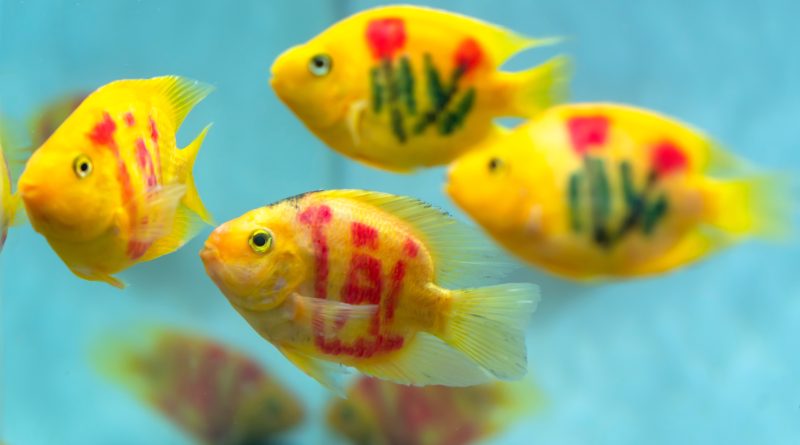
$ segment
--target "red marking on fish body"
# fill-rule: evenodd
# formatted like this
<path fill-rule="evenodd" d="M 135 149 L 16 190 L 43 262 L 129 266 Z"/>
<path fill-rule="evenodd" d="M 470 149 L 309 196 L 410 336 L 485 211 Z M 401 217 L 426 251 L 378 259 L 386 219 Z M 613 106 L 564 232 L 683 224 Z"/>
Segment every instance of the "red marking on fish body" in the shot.
<path fill-rule="evenodd" d="M 311 229 L 312 242 L 314 249 L 316 271 L 315 278 L 315 297 L 323 299 L 327 299 L 327 282 L 329 270 L 329 263 L 328 259 L 329 251 L 326 237 L 323 231 L 324 226 L 330 222 L 332 217 L 332 212 L 329 206 L 325 205 L 307 207 L 298 217 L 300 222 Z"/>
<path fill-rule="evenodd" d="M 688 165 L 688 158 L 685 152 L 679 148 L 676 144 L 668 140 L 664 140 L 653 146 L 651 153 L 651 159 L 652 167 L 656 174 L 660 176 L 666 175 L 686 169 Z"/>
<path fill-rule="evenodd" d="M 153 163 L 152 158 L 143 139 L 142 138 L 138 138 L 135 143 L 137 164 L 145 179 L 145 184 L 148 191 L 152 190 L 158 186 L 158 180 Z"/>
<path fill-rule="evenodd" d="M 116 125 L 108 112 L 104 112 L 102 120 L 93 127 L 92 131 L 88 134 L 88 138 L 97 145 L 103 145 L 110 146 L 114 144 L 114 133 L 116 129 Z"/>
<path fill-rule="evenodd" d="M 362 247 L 366 246 L 371 249 L 374 250 L 378 248 L 378 231 L 373 226 L 358 222 L 353 222 L 351 225 L 351 230 L 352 242 L 355 247 Z"/>
<path fill-rule="evenodd" d="M 151 115 L 150 117 L 149 115 L 149 120 L 150 132 L 151 140 L 155 143 L 157 143 L 159 138 L 159 134 L 156 123 Z"/>
<path fill-rule="evenodd" d="M 411 258 L 416 258 L 419 252 L 419 246 L 412 238 L 407 238 L 404 244 L 403 249 L 405 255 Z"/>
<path fill-rule="evenodd" d="M 406 269 L 406 264 L 403 260 L 397 262 L 392 270 L 390 277 L 390 287 L 386 297 L 385 312 L 385 317 L 386 321 L 390 321 L 393 319 L 397 303 L 398 298 L 402 289 L 403 281 L 405 277 Z"/>
<path fill-rule="evenodd" d="M 483 59 L 483 52 L 478 42 L 472 38 L 466 38 L 459 44 L 454 57 L 454 65 L 464 73 L 468 73 L 479 65 Z"/>
<path fill-rule="evenodd" d="M 135 125 L 135 120 L 134 115 L 130 112 L 126 112 L 123 117 L 124 121 L 128 127 L 131 127 Z"/>
<path fill-rule="evenodd" d="M 567 121 L 567 126 L 573 148 L 580 156 L 593 147 L 599 147 L 606 143 L 608 130 L 610 122 L 607 116 L 600 115 L 594 116 L 573 117 Z"/>
<path fill-rule="evenodd" d="M 354 254 L 351 259 L 350 267 L 347 279 L 341 291 L 341 301 L 350 304 L 379 304 L 382 291 L 381 266 L 380 260 L 369 255 L 361 254 Z"/>
<path fill-rule="evenodd" d="M 406 38 L 406 33 L 403 20 L 399 18 L 386 18 L 373 20 L 368 23 L 365 36 L 369 47 L 374 58 L 379 59 L 391 59 L 395 53 L 402 49 L 405 44 Z"/>

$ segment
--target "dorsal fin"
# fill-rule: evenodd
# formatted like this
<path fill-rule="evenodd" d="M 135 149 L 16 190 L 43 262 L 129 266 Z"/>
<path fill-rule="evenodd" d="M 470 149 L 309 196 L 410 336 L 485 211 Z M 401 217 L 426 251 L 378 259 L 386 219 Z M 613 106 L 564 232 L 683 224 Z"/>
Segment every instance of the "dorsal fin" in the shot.
<path fill-rule="evenodd" d="M 101 88 L 103 90 L 121 88 L 128 88 L 136 91 L 140 91 L 144 94 L 162 98 L 167 103 L 167 110 L 163 110 L 171 114 L 175 129 L 179 128 L 186 116 L 193 107 L 214 90 L 213 86 L 179 76 L 163 76 L 147 79 L 116 80 Z"/>

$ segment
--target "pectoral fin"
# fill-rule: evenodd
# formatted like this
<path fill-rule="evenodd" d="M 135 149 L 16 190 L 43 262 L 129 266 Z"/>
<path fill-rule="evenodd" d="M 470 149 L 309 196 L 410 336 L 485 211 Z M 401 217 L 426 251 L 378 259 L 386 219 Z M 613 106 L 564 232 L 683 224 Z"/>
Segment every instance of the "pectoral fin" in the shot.
<path fill-rule="evenodd" d="M 352 103 L 349 107 L 347 112 L 346 121 L 347 127 L 354 145 L 359 147 L 361 142 L 360 135 L 361 124 L 364 112 L 367 110 L 367 100 L 360 100 Z"/>

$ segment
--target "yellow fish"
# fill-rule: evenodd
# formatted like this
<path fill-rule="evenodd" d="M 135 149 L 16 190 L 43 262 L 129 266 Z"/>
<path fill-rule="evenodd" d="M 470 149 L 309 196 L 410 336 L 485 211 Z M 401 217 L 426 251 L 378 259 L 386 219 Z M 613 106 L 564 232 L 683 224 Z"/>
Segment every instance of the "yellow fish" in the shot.
<path fill-rule="evenodd" d="M 777 177 L 742 173 L 746 165 L 697 131 L 665 117 L 637 108 L 607 104 L 578 104 L 555 107 L 520 127 L 501 140 L 494 141 L 456 161 L 450 168 L 446 190 L 453 200 L 502 245 L 521 258 L 561 276 L 579 279 L 648 275 L 672 270 L 747 236 L 776 234 L 786 222 L 779 214 L 785 194 Z"/>
<path fill-rule="evenodd" d="M 440 386 L 418 387 L 394 384 L 370 378 L 362 377 L 347 389 L 347 399 L 336 399 L 329 404 L 326 417 L 329 426 L 355 445 L 463 445 L 482 442 L 501 432 L 524 414 L 528 414 L 541 403 L 541 397 L 529 382 L 495 382 L 464 388 L 456 388 Z"/>
<path fill-rule="evenodd" d="M 523 37 L 503 28 L 461 15 L 416 6 L 387 6 L 364 11 L 339 22 L 306 43 L 287 50 L 273 63 L 271 84 L 278 96 L 305 124 L 311 131 L 334 150 L 370 166 L 399 172 L 448 163 L 480 140 L 503 132 L 492 120 L 502 116 L 530 117 L 563 98 L 567 79 L 565 59 L 556 58 L 538 67 L 518 73 L 500 72 L 499 67 L 513 55 L 525 49 L 553 42 Z"/>
<path fill-rule="evenodd" d="M 17 195 L 12 193 L 12 187 L 11 176 L 7 159 L 4 153 L 3 141 L 0 139 L 0 250 L 1 252 L 7 236 L 7 231 L 10 225 L 14 222 L 17 209 L 19 205 L 19 200 Z"/>
<path fill-rule="evenodd" d="M 481 243 L 482 237 L 436 209 L 410 198 L 357 190 L 335 190 L 309 193 L 252 211 L 215 229 L 200 254 L 210 277 L 252 327 L 299 368 L 328 387 L 341 392 L 334 373 L 340 363 L 366 374 L 403 384 L 467 386 L 489 381 L 493 377 L 508 379 L 522 378 L 527 370 L 523 327 L 538 299 L 537 288 L 530 284 L 511 284 L 453 291 L 443 286 L 464 284 L 465 278 L 480 278 L 492 274 L 491 245 Z"/>
<path fill-rule="evenodd" d="M 223 344 L 196 334 L 170 329 L 149 329 L 143 337 L 139 331 L 135 340 L 104 340 L 95 351 L 96 366 L 104 374 L 131 391 L 150 406 L 202 443 L 212 445 L 235 445 L 266 442 L 302 422 L 304 411 L 299 400 L 253 359 Z"/>
<path fill-rule="evenodd" d="M 110 276 L 139 262 L 148 261 L 176 250 L 198 232 L 200 219 L 210 223 L 210 217 L 199 198 L 192 177 L 192 166 L 208 127 L 185 149 L 176 148 L 175 134 L 190 109 L 210 92 L 210 87 L 179 77 L 160 77 L 147 80 L 124 80 L 113 82 L 90 94 L 44 144 L 34 152 L 19 181 L 19 190 L 34 229 L 45 237 L 53 249 L 76 275 L 87 280 L 103 281 L 118 287 L 124 287 L 122 281 Z"/>

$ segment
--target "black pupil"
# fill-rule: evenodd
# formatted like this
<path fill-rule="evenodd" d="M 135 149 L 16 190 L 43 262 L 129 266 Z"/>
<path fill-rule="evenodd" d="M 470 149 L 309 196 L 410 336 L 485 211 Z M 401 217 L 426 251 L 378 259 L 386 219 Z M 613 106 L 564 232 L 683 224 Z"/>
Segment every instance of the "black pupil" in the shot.
<path fill-rule="evenodd" d="M 260 233 L 254 236 L 253 240 L 254 244 L 258 247 L 262 247 L 266 245 L 267 239 L 266 234 Z"/>
<path fill-rule="evenodd" d="M 320 57 L 316 57 L 314 60 L 314 64 L 316 68 L 323 68 L 325 65 L 326 64 L 324 58 Z"/>
<path fill-rule="evenodd" d="M 499 159 L 495 158 L 492 158 L 489 163 L 489 169 L 493 171 L 496 170 L 500 163 Z"/>
<path fill-rule="evenodd" d="M 82 172 L 87 172 L 89 168 L 89 166 L 87 162 L 82 162 L 79 167 Z"/>

